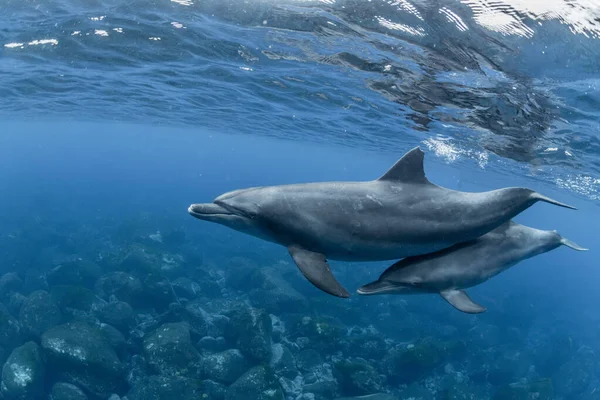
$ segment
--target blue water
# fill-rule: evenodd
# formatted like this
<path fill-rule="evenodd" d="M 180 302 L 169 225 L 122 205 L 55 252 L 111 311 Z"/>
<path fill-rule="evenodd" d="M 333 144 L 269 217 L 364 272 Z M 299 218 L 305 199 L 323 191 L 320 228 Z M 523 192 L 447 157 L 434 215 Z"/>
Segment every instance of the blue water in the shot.
<path fill-rule="evenodd" d="M 600 399 L 600 321 L 597 261 L 600 188 L 600 25 L 600 8 L 592 1 L 368 1 L 167 1 L 22 2 L 6 1 L 0 15 L 0 270 L 0 315 L 0 362 L 4 365 L 2 393 L 7 398 L 62 400 L 57 383 L 70 384 L 90 399 L 123 398 L 265 400 L 332 400 L 379 394 L 371 400 L 416 399 Z M 356 288 L 377 278 L 390 263 L 331 263 L 335 276 L 354 296 L 343 300 L 321 293 L 303 278 L 284 248 L 188 216 L 190 203 L 209 202 L 224 192 L 244 187 L 333 180 L 374 180 L 415 145 L 424 149 L 426 177 L 438 185 L 462 191 L 480 191 L 523 185 L 578 208 L 575 212 L 540 203 L 520 214 L 515 221 L 540 229 L 553 229 L 591 251 L 582 253 L 564 247 L 528 260 L 468 292 L 489 310 L 479 315 L 461 314 L 436 295 L 358 297 Z M 117 326 L 125 344 L 110 343 L 126 377 L 118 383 L 103 365 L 85 378 L 72 371 L 81 369 L 76 358 L 64 359 L 52 352 L 47 331 L 81 320 L 93 330 L 106 323 Z M 18 398 L 6 384 L 19 351 L 29 340 L 39 347 L 45 369 Z M 239 349 L 247 365 L 229 380 L 205 365 L 216 353 Z M 116 289 L 112 298 L 103 282 L 117 270 L 141 281 L 143 301 L 134 302 Z M 263 335 L 266 328 L 234 325 L 236 306 L 270 315 L 275 331 L 282 321 L 283 332 Z M 101 272 L 89 282 L 58 274 L 56 269 L 75 260 L 95 263 Z M 124 328 L 98 311 L 118 300 L 131 303 L 136 318 Z M 278 363 L 255 358 L 263 339 L 274 356 L 284 347 L 290 351 L 294 372 L 285 372 Z M 154 336 L 165 323 L 187 323 L 190 337 L 163 343 Z M 214 330 L 199 333 L 199 321 L 178 310 L 190 303 L 202 308 Z M 254 387 L 239 376 L 267 364 L 275 378 L 252 378 Z M 39 311 L 37 296 L 47 296 L 60 317 L 48 319 L 52 311 Z M 292 300 L 271 289 L 271 280 L 283 279 Z M 223 337 L 226 345 L 218 350 L 206 348 L 207 336 Z M 186 279 L 203 289 L 190 296 L 178 285 Z M 146 350 L 155 346 L 179 354 L 169 359 Z M 149 270 L 124 261 L 134 253 Z M 67 348 L 87 348 L 78 336 Z M 173 258 L 181 270 L 165 269 Z M 357 345 L 368 338 L 379 345 Z"/>

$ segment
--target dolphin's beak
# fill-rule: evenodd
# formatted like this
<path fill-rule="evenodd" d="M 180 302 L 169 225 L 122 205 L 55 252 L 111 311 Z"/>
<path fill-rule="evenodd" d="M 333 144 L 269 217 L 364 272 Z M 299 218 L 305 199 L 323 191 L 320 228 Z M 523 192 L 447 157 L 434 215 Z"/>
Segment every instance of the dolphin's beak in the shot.
<path fill-rule="evenodd" d="M 222 206 L 212 203 L 199 203 L 197 204 L 192 204 L 188 209 L 189 214 L 196 218 L 204 220 L 208 219 L 212 217 L 221 216 L 231 215 L 233 213 Z"/>

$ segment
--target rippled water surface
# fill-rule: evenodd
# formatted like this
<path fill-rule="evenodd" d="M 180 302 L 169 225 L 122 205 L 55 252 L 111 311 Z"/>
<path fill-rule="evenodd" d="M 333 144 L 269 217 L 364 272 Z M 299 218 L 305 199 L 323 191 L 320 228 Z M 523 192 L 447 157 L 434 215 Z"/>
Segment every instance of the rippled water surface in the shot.
<path fill-rule="evenodd" d="M 226 0 L 34 1 L 6 0 L 0 15 L 0 108 L 3 118 L 109 120 L 202 127 L 246 134 L 331 142 L 401 154 L 399 150 L 420 142 L 451 162 L 462 157 L 476 158 L 481 166 L 534 176 L 595 200 L 600 198 L 600 135 L 598 107 L 600 103 L 600 3 L 594 0 L 499 0 L 495 1 L 475 0 L 326 0 L 314 1 Z"/>

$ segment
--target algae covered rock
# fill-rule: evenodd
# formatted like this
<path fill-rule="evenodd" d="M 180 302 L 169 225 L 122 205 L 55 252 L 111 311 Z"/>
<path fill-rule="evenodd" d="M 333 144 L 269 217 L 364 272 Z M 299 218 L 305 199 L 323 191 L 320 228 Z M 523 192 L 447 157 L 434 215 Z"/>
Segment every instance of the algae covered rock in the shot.
<path fill-rule="evenodd" d="M 248 275 L 247 279 L 242 279 L 241 283 L 251 289 L 249 292 L 250 300 L 255 307 L 264 309 L 268 312 L 276 314 L 294 312 L 301 312 L 308 309 L 308 302 L 305 297 L 288 283 L 275 268 L 265 267 L 266 268 L 257 269 Z"/>
<path fill-rule="evenodd" d="M 7 308 L 2 304 L 0 302 L 0 347 L 10 350 L 21 343 L 22 330 L 21 325 L 9 312 Z"/>
<path fill-rule="evenodd" d="M 335 373 L 338 380 L 341 392 L 346 395 L 364 395 L 380 391 L 382 388 L 382 380 L 375 368 L 362 360 L 358 360 L 352 361 L 348 360 L 345 360 L 334 363 Z"/>
<path fill-rule="evenodd" d="M 132 304 L 142 304 L 143 292 L 142 282 L 136 277 L 128 273 L 120 271 L 107 274 L 99 278 L 95 285 L 95 290 L 98 295 L 105 300 L 108 300 L 113 294 L 119 300 Z"/>
<path fill-rule="evenodd" d="M 270 367 L 264 366 L 257 366 L 248 371 L 234 382 L 228 389 L 224 400 L 245 400 L 249 399 L 258 400 L 284 400 L 284 396 L 283 391 L 274 373 Z"/>
<path fill-rule="evenodd" d="M 376 394 L 372 394 L 358 397 L 349 397 L 337 398 L 334 400 L 400 400 L 399 398 L 393 395 L 384 393 L 374 393 Z"/>
<path fill-rule="evenodd" d="M 337 318 L 326 316 L 320 316 L 316 317 L 304 316 L 296 322 L 292 329 L 292 336 L 296 338 L 299 337 L 304 337 L 309 340 L 308 347 L 321 352 L 334 352 L 342 349 L 343 345 L 341 338 L 345 335 L 345 327 Z"/>
<path fill-rule="evenodd" d="M 257 363 L 267 363 L 271 360 L 272 354 L 272 347 L 271 343 L 272 327 L 271 319 L 268 314 L 262 310 L 246 307 L 240 307 L 231 313 L 229 327 L 226 332 L 227 336 L 231 341 L 235 340 L 236 346 L 244 355 Z"/>
<path fill-rule="evenodd" d="M 45 367 L 39 346 L 34 342 L 30 341 L 21 346 L 14 349 L 2 369 L 2 380 L 1 391 L 5 399 L 25 400 L 42 397 L 45 375 Z"/>
<path fill-rule="evenodd" d="M 124 378 L 124 368 L 105 335 L 100 329 L 85 322 L 72 322 L 51 328 L 42 335 L 41 344 L 49 366 L 52 365 L 52 373 L 60 380 L 77 385 L 99 397 L 107 397 L 112 393 L 122 391 L 126 384 Z"/>
<path fill-rule="evenodd" d="M 51 288 L 51 296 L 56 302 L 63 313 L 67 314 L 73 310 L 78 310 L 88 312 L 100 308 L 106 303 L 101 299 L 91 290 L 83 286 L 69 285 L 56 285 Z"/>
<path fill-rule="evenodd" d="M 67 285 L 84 286 L 88 288 L 92 288 L 97 279 L 101 276 L 102 272 L 101 268 L 96 264 L 92 262 L 84 260 L 76 260 L 63 263 L 55 267 L 46 274 L 46 280 L 50 286 L 57 285 Z"/>
<path fill-rule="evenodd" d="M 388 376 L 388 380 L 393 383 L 411 383 L 423 377 L 429 373 L 441 363 L 443 355 L 439 345 L 433 341 L 429 340 L 421 340 L 416 343 L 394 349 L 389 352 L 383 362 L 385 372 Z"/>
<path fill-rule="evenodd" d="M 144 353 L 149 365 L 156 373 L 164 375 L 194 375 L 196 371 L 198 363 L 200 359 L 200 355 L 191 342 L 189 327 L 186 323 L 166 323 L 154 330 L 144 341 Z"/>
<path fill-rule="evenodd" d="M 210 397 L 204 396 L 206 393 L 200 380 L 181 376 L 173 376 L 155 375 L 143 379 L 134 385 L 127 394 L 127 400 L 162 400 L 166 399 L 181 400 L 192 400 L 213 399 Z"/>
<path fill-rule="evenodd" d="M 226 384 L 230 384 L 237 380 L 241 375 L 249 369 L 251 365 L 239 350 L 235 349 L 231 349 L 221 352 L 204 356 L 200 362 L 199 369 L 200 375 L 205 378 Z"/>
<path fill-rule="evenodd" d="M 272 357 L 269 363 L 278 376 L 286 377 L 291 379 L 298 375 L 298 371 L 295 360 L 293 354 L 287 346 L 279 343 L 273 345 Z"/>
<path fill-rule="evenodd" d="M 538 381 L 523 383 L 515 383 L 504 386 L 495 393 L 493 400 L 552 400 L 554 397 L 554 392 L 552 382 L 550 379 L 543 379 Z"/>
<path fill-rule="evenodd" d="M 88 400 L 88 398 L 82 390 L 76 386 L 71 384 L 62 382 L 58 382 L 53 385 L 50 396 L 50 400 Z"/>
<path fill-rule="evenodd" d="M 20 310 L 19 319 L 25 334 L 31 337 L 38 337 L 45 331 L 61 322 L 62 316 L 60 309 L 48 292 L 42 290 L 38 290 L 30 294 L 24 301 Z"/>
<path fill-rule="evenodd" d="M 96 315 L 100 321 L 111 325 L 124 332 L 126 332 L 135 324 L 134 315 L 134 310 L 128 303 L 116 300 L 105 304 L 97 310 Z"/>

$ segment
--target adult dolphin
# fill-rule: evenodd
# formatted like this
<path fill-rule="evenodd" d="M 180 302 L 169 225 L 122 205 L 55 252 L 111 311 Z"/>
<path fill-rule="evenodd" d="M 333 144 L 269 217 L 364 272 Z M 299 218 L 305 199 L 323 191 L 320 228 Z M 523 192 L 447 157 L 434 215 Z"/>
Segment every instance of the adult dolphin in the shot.
<path fill-rule="evenodd" d="M 424 153 L 417 147 L 408 152 L 381 177 L 373 181 L 355 182 L 323 182 L 250 188 L 232 191 L 217 197 L 213 203 L 192 204 L 187 211 L 196 218 L 221 224 L 253 236 L 285 246 L 304 276 L 319 289 L 338 297 L 349 297 L 349 293 L 334 277 L 326 259 L 348 261 L 374 261 L 389 260 L 429 253 L 466 241 L 472 240 L 498 227 L 538 201 L 542 201 L 568 208 L 574 208 L 525 188 L 507 188 L 478 193 L 470 193 L 451 190 L 437 186 L 427 180 L 423 167 Z"/>
<path fill-rule="evenodd" d="M 474 314 L 484 312 L 486 308 L 474 302 L 464 290 L 484 282 L 524 260 L 555 249 L 563 245 L 579 251 L 588 250 L 562 237 L 555 231 L 539 230 L 510 221 L 472 241 L 461 243 L 434 253 L 406 258 L 392 265 L 376 281 L 360 287 L 357 292 L 362 295 L 393 294 L 413 294 L 438 293 L 449 303 L 462 312 Z"/>

